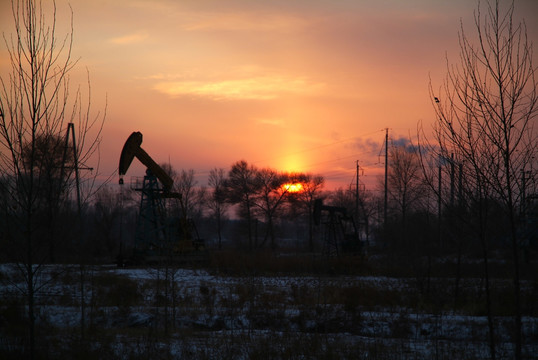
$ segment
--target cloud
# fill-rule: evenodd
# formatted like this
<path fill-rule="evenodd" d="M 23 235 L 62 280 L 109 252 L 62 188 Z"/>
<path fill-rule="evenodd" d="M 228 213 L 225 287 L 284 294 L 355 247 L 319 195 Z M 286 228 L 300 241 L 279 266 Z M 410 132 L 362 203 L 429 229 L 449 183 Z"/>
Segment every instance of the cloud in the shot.
<path fill-rule="evenodd" d="M 236 13 L 212 13 L 207 12 L 203 13 L 191 14 L 187 18 L 187 24 L 184 30 L 191 31 L 265 31 L 294 32 L 304 28 L 309 25 L 309 22 L 299 17 L 285 14 L 275 14 L 248 12 Z"/>
<path fill-rule="evenodd" d="M 324 84 L 313 82 L 305 78 L 299 77 L 277 76 L 259 76 L 241 79 L 206 81 L 178 81 L 160 82 L 155 85 L 154 89 L 163 93 L 173 96 L 191 95 L 210 98 L 214 100 L 270 100 L 284 96 L 295 95 L 316 95 L 324 88 Z"/>
<path fill-rule="evenodd" d="M 123 45 L 130 44 L 139 43 L 147 39 L 149 36 L 147 33 L 143 32 L 139 32 L 131 34 L 122 36 L 109 39 L 108 42 L 115 44 Z"/>
<path fill-rule="evenodd" d="M 266 125 L 277 126 L 283 126 L 284 124 L 284 123 L 283 119 L 279 118 L 260 118 L 256 119 L 258 123 Z"/>
<path fill-rule="evenodd" d="M 408 147 L 406 146 L 410 145 L 410 141 L 408 138 L 400 136 L 401 137 L 395 138 L 394 137 L 391 141 L 393 146 L 398 147 Z"/>
<path fill-rule="evenodd" d="M 382 148 L 382 141 L 377 141 L 370 138 L 356 138 L 354 144 L 353 142 L 353 147 L 357 148 L 361 153 L 368 153 L 375 154 L 379 153 Z"/>

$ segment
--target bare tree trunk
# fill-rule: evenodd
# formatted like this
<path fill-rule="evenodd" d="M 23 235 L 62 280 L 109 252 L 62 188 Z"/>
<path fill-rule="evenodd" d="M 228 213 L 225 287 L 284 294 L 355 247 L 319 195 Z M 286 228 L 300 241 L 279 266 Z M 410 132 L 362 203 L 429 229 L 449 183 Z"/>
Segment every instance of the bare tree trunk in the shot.
<path fill-rule="evenodd" d="M 85 329 L 86 325 L 85 316 L 86 309 L 85 292 L 85 267 L 82 263 L 79 265 L 80 283 L 80 308 L 81 314 L 80 323 L 81 339 L 84 340 L 85 336 Z"/>
<path fill-rule="evenodd" d="M 35 347 L 36 349 L 35 340 L 35 294 L 33 266 L 32 267 L 32 263 L 26 264 L 28 277 L 27 280 L 27 291 L 28 311 L 29 331 L 30 353 L 30 358 L 33 359 L 35 358 Z"/>
<path fill-rule="evenodd" d="M 513 267 L 514 273 L 513 278 L 515 306 L 515 332 L 516 352 L 515 356 L 517 360 L 522 358 L 522 316 L 521 311 L 520 288 L 520 275 L 519 254 L 519 250 L 517 232 L 515 222 L 514 209 L 510 206 L 511 230 L 511 239 L 513 255 Z"/>
<path fill-rule="evenodd" d="M 495 330 L 494 319 L 492 311 L 491 297 L 490 284 L 489 261 L 488 249 L 487 244 L 487 240 L 483 233 L 481 236 L 482 249 L 484 272 L 485 282 L 486 304 L 486 308 L 488 324 L 488 334 L 491 360 L 496 360 L 496 349 Z"/>
<path fill-rule="evenodd" d="M 4 38 L 6 49 L 9 54 L 11 73 L 6 77 L 0 78 L 0 172 L 5 176 L 9 203 L 3 215 L 21 226 L 11 226 L 10 241 L 16 255 L 7 260 L 17 264 L 25 281 L 25 293 L 28 311 L 29 358 L 34 358 L 37 352 L 36 341 L 36 294 L 44 285 L 38 282 L 45 261 L 55 257 L 55 244 L 58 234 L 55 218 L 69 190 L 69 174 L 60 174 L 59 161 L 65 161 L 58 153 L 57 141 L 65 130 L 65 125 L 73 119 L 77 119 L 82 140 L 93 128 L 96 133 L 93 141 L 81 141 L 76 149 L 77 157 L 80 161 L 88 160 L 96 150 L 103 123 L 99 124 L 100 116 L 90 118 L 89 91 L 87 108 L 79 89 L 70 97 L 68 75 L 76 64 L 71 57 L 73 29 L 62 39 L 57 39 L 56 26 L 56 9 L 54 3 L 51 17 L 47 17 L 42 8 L 41 2 L 29 0 L 12 0 L 12 16 L 14 23 L 14 35 Z M 51 189 L 58 187 L 59 191 L 51 195 Z"/>

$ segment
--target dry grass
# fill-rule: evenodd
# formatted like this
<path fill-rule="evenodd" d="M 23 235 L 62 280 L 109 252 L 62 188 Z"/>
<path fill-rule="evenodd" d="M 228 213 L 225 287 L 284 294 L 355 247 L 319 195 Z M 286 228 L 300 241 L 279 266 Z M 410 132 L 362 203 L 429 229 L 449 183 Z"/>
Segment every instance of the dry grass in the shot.
<path fill-rule="evenodd" d="M 295 359 L 303 358 L 328 359 L 415 359 L 426 358 L 420 348 L 440 359 L 474 359 L 488 354 L 480 352 L 485 338 L 483 325 L 472 323 L 468 325 L 470 345 L 446 338 L 442 328 L 449 326 L 446 314 L 485 316 L 484 279 L 465 274 L 460 282 L 458 301 L 454 300 L 454 263 L 442 262 L 432 263 L 428 273 L 427 261 L 413 259 L 398 273 L 397 268 L 406 264 L 402 259 L 389 262 L 382 258 L 343 257 L 332 259 L 309 255 L 276 255 L 270 252 L 245 253 L 241 252 L 220 252 L 211 254 L 209 271 L 213 276 L 187 286 L 174 288 L 162 277 L 135 280 L 106 271 L 88 274 L 86 288 L 89 295 L 86 338 L 81 339 L 79 330 L 44 321 L 38 322 L 39 345 L 44 358 L 65 357 L 85 359 L 103 358 L 114 359 L 182 359 Z M 0 304 L 0 323 L 9 324 L 0 327 L 0 358 L 18 358 L 24 348 L 26 314 L 18 302 L 1 299 Z M 512 283 L 504 277 L 492 279 L 493 312 L 498 319 L 513 314 Z M 77 293 L 79 277 L 73 274 L 59 277 L 59 283 L 66 291 L 62 295 L 41 304 L 44 313 L 48 306 L 64 305 L 78 311 Z M 523 315 L 537 317 L 538 280 L 526 282 L 522 290 Z M 149 318 L 146 323 L 133 325 L 129 315 L 143 313 Z M 509 338 L 511 331 L 510 318 L 496 323 Z M 526 329 L 527 340 L 536 343 L 536 329 Z M 471 264 L 472 275 L 479 265 Z M 424 315 L 424 324 L 416 318 Z M 501 272 L 503 265 L 493 273 Z"/>

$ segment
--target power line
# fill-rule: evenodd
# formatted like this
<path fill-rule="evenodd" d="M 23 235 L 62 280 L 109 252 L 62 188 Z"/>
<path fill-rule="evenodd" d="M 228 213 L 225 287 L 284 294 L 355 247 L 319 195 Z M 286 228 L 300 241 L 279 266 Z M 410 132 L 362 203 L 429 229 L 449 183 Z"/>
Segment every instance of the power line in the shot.
<path fill-rule="evenodd" d="M 280 158 L 287 157 L 312 151 L 338 144 L 344 143 L 355 139 L 374 134 L 380 131 L 384 131 L 384 129 L 380 130 L 368 133 L 360 134 L 356 136 L 346 138 L 328 144 L 324 144 L 308 148 L 294 152 L 290 153 L 282 154 L 272 158 L 263 160 L 254 161 L 253 163 L 256 164 L 262 162 L 269 162 L 276 159 Z"/>

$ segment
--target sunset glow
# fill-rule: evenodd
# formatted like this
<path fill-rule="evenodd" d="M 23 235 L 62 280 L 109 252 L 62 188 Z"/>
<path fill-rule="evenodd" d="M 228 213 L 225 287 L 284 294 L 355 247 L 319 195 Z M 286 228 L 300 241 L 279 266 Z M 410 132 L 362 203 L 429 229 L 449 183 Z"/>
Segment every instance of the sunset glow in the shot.
<path fill-rule="evenodd" d="M 300 183 L 287 183 L 289 184 L 285 184 L 282 186 L 284 190 L 291 193 L 295 193 L 303 191 L 303 185 Z"/>
<path fill-rule="evenodd" d="M 140 131 L 144 136 L 144 148 L 158 164 L 170 162 L 174 169 L 194 169 L 198 185 L 206 187 L 209 171 L 214 168 L 229 169 L 234 162 L 243 159 L 254 165 L 284 172 L 298 172 L 323 175 L 328 190 L 349 185 L 356 174 L 356 161 L 360 163 L 366 189 L 373 189 L 378 185 L 377 176 L 384 170 L 381 158 L 386 127 L 391 142 L 416 137 L 417 123 L 430 132 L 434 116 L 429 91 L 430 80 L 435 91 L 445 80 L 447 61 L 451 64 L 459 60 L 458 33 L 461 23 L 470 31 L 474 24 L 475 1 L 388 0 L 383 2 L 362 0 L 337 2 L 330 0 L 262 1 L 240 0 L 229 1 L 105 0 L 96 2 L 83 0 L 57 0 L 57 34 L 62 39 L 70 31 L 72 7 L 74 33 L 72 57 L 78 61 L 70 77 L 70 87 L 85 90 L 88 72 L 91 84 L 91 116 L 106 111 L 106 121 L 101 135 L 99 176 L 102 181 L 115 174 L 123 143 L 133 131 Z M 14 32 L 10 1 L 0 1 L 0 30 L 8 41 Z M 522 0 L 516 3 L 516 19 L 527 14 L 538 14 L 538 1 Z M 7 80 L 10 69 L 9 56 L 3 41 L 0 47 L 0 75 Z M 528 40 L 538 44 L 538 23 L 527 18 Z M 144 168 L 134 163 L 127 176 L 144 174 Z M 96 158 L 85 166 L 96 167 Z"/>

